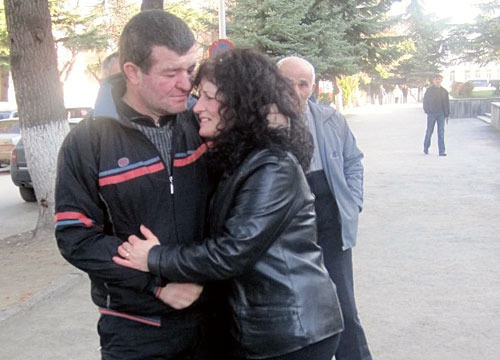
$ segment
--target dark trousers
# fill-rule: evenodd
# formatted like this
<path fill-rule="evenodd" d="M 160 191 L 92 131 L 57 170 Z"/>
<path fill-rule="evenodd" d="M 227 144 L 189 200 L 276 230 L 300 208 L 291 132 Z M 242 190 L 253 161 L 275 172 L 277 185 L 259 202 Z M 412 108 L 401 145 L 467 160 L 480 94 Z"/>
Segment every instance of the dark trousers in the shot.
<path fill-rule="evenodd" d="M 100 336 L 102 360 L 215 360 L 209 350 L 213 344 L 209 344 L 207 340 L 209 331 L 204 317 L 200 314 L 184 314 L 180 316 L 169 317 L 161 327 L 157 327 L 135 321 L 108 315 L 102 315 L 98 323 L 98 332 Z"/>
<path fill-rule="evenodd" d="M 437 113 L 438 114 L 432 113 L 427 114 L 427 127 L 425 136 L 424 141 L 424 151 L 428 151 L 430 145 L 433 132 L 437 123 L 438 139 L 438 146 L 439 154 L 445 154 L 445 144 L 444 140 L 445 122 L 445 115 Z"/>
<path fill-rule="evenodd" d="M 339 342 L 339 336 L 338 334 L 318 342 L 305 347 L 299 350 L 286 354 L 274 357 L 266 358 L 261 360 L 331 360 L 334 355 Z M 233 358 L 230 360 L 244 360 L 246 359 L 240 358 Z"/>
<path fill-rule="evenodd" d="M 335 360 L 370 360 L 372 359 L 364 332 L 359 319 L 355 302 L 353 278 L 352 255 L 351 249 L 343 251 L 340 235 L 334 240 L 331 236 L 322 236 L 320 232 L 318 235 L 318 242 L 323 250 L 325 265 L 332 279 L 336 286 L 344 320 L 344 330 L 340 335 L 340 341 L 335 356 Z"/>

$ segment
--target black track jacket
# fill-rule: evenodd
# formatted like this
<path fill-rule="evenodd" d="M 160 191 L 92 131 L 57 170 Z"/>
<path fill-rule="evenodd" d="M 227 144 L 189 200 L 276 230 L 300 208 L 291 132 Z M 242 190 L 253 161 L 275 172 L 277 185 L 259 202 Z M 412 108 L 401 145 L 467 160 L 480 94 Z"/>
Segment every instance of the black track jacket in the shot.
<path fill-rule="evenodd" d="M 190 111 L 177 115 L 172 137 L 172 175 L 157 150 L 144 134 L 131 126 L 130 120 L 119 116 L 113 101 L 124 92 L 123 79 L 115 78 L 118 83 L 113 85 L 113 98 L 110 90 L 97 102 L 106 105 L 95 109 L 94 119 L 84 120 L 68 134 L 59 153 L 56 189 L 56 238 L 61 253 L 67 261 L 89 274 L 92 285 L 92 299 L 99 307 L 114 311 L 142 316 L 161 315 L 174 310 L 155 297 L 155 284 L 151 274 L 133 270 L 115 264 L 111 258 L 117 254 L 117 247 L 132 234 L 140 235 L 139 227 L 142 223 L 154 232 L 162 244 L 180 244 L 203 238 L 208 200 L 211 190 L 208 177 L 204 154 L 207 148 L 198 135 L 198 122 Z"/>

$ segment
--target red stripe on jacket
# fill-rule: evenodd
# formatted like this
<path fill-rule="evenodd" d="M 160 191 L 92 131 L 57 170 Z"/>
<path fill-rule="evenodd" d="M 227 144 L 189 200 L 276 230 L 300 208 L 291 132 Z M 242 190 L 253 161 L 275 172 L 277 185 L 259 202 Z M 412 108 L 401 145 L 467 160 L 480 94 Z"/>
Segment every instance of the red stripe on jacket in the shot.
<path fill-rule="evenodd" d="M 100 308 L 98 309 L 99 313 L 106 315 L 114 316 L 123 318 L 153 326 L 157 327 L 161 327 L 161 321 L 156 321 L 152 319 L 149 319 L 144 317 L 131 315 L 111 310 Z"/>
<path fill-rule="evenodd" d="M 115 184 L 127 181 L 144 175 L 151 174 L 164 170 L 164 163 L 160 162 L 146 167 L 141 167 L 121 174 L 107 177 L 99 179 L 99 186 L 103 186 Z"/>
<path fill-rule="evenodd" d="M 54 218 L 57 223 L 57 221 L 66 220 L 76 220 L 81 221 L 84 225 L 91 228 L 93 223 L 92 220 L 87 217 L 82 213 L 76 212 L 59 212 L 61 213 L 56 213 Z"/>
<path fill-rule="evenodd" d="M 174 168 L 175 167 L 180 167 L 188 165 L 194 162 L 200 158 L 208 149 L 210 147 L 211 143 L 204 143 L 198 147 L 195 152 L 188 156 L 182 159 L 175 159 L 173 163 Z"/>

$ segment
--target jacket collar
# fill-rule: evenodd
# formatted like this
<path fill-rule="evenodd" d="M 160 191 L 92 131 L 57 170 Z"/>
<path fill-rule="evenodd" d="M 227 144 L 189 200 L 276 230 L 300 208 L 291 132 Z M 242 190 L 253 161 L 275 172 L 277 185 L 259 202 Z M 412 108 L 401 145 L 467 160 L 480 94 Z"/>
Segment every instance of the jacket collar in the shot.
<path fill-rule="evenodd" d="M 145 126 L 155 127 L 153 119 L 150 117 L 139 113 L 123 101 L 122 98 L 126 90 L 126 84 L 125 79 L 121 73 L 109 77 L 102 83 L 95 103 L 94 112 L 94 118 L 101 117 L 111 118 L 116 120 L 125 126 L 129 127 L 133 127 L 132 122 Z M 171 121 L 176 119 L 176 115 L 168 115 L 160 118 L 160 126 L 164 126 Z"/>

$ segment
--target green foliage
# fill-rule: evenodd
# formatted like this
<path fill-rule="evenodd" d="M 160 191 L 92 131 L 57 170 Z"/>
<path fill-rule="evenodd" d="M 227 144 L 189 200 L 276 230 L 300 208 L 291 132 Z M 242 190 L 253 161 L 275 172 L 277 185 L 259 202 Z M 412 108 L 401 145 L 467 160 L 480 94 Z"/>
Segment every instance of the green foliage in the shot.
<path fill-rule="evenodd" d="M 474 85 L 468 82 L 453 82 L 451 89 L 450 95 L 454 97 L 455 98 L 468 98 L 472 97 L 472 93 L 474 86 Z"/>
<path fill-rule="evenodd" d="M 439 72 L 441 67 L 446 64 L 444 60 L 448 52 L 448 49 L 445 37 L 442 35 L 448 26 L 445 22 L 439 21 L 431 14 L 424 14 L 419 0 L 411 0 L 409 7 L 408 5 L 406 16 L 402 19 L 406 25 L 410 40 L 412 43 L 412 50 L 399 64 L 395 72 L 402 82 L 407 84 L 412 87 L 422 87 L 428 84 L 433 75 Z"/>
<path fill-rule="evenodd" d="M 359 76 L 353 75 L 355 76 L 340 76 L 337 80 L 337 84 L 342 91 L 343 103 L 347 106 L 352 106 L 352 95 L 359 85 L 360 81 Z"/>
<path fill-rule="evenodd" d="M 386 13 L 394 0 L 299 0 L 295 1 L 281 0 L 233 0 L 228 7 L 228 37 L 237 44 L 255 47 L 277 59 L 291 55 L 297 55 L 308 59 L 315 67 L 318 77 L 330 79 L 340 74 L 351 75 L 363 69 L 374 71 L 374 64 L 381 62 L 390 62 L 396 54 L 392 45 L 394 38 L 380 33 L 391 23 L 386 20 Z"/>
<path fill-rule="evenodd" d="M 208 8 L 201 9 L 196 7 L 189 1 L 184 1 L 180 2 L 176 2 L 165 4 L 165 10 L 177 16 L 186 22 L 195 35 L 197 43 L 207 50 L 209 46 L 214 39 L 212 35 L 215 29 L 214 24 L 218 23 L 217 13 Z"/>
<path fill-rule="evenodd" d="M 71 54 L 70 59 L 61 65 L 60 75 L 63 79 L 68 76 L 74 62 L 77 54 L 82 51 L 93 50 L 102 50 L 107 47 L 108 35 L 96 25 L 95 21 L 97 17 L 97 13 L 93 13 L 85 15 L 75 11 L 74 7 L 65 0 L 49 0 L 49 9 L 51 14 L 52 30 L 56 46 L 66 48 Z M 0 68 L 6 69 L 10 67 L 8 36 L 3 3 L 0 8 Z"/>
<path fill-rule="evenodd" d="M 3 0 L 0 4 L 0 71 L 8 69 L 10 66 L 10 57 L 7 28 L 6 22 L 4 5 Z"/>
<path fill-rule="evenodd" d="M 489 98 L 496 97 L 495 90 L 483 90 L 479 91 L 473 91 L 472 93 L 472 97 L 475 98 Z"/>
<path fill-rule="evenodd" d="M 489 0 L 488 2 L 478 5 L 481 11 L 474 24 L 464 24 L 456 26 L 451 33 L 450 39 L 452 50 L 455 55 L 457 60 L 463 62 L 473 62 L 481 64 L 486 64 L 490 62 L 500 61 L 500 0 Z"/>
<path fill-rule="evenodd" d="M 140 10 L 138 4 L 132 4 L 125 0 L 105 0 L 107 1 L 102 1 L 96 4 L 92 11 L 92 16 L 95 16 L 95 25 L 99 27 L 102 31 L 108 35 L 108 47 L 112 52 L 118 48 L 119 38 L 124 27 L 131 17 L 138 13 Z"/>
<path fill-rule="evenodd" d="M 331 93 L 321 93 L 318 98 L 318 103 L 326 105 L 330 105 L 333 101 L 334 103 L 334 95 Z"/>
<path fill-rule="evenodd" d="M 353 49 L 358 58 L 357 62 L 361 70 L 366 73 L 372 75 L 376 72 L 375 68 L 381 66 L 386 67 L 390 65 L 404 54 L 404 48 L 399 45 L 406 37 L 394 33 L 391 29 L 397 22 L 398 18 L 390 18 L 386 15 L 392 4 L 398 0 L 331 0 L 327 2 L 332 6 L 336 4 L 340 7 L 340 11 L 342 18 L 347 24 L 346 32 L 344 37 Z"/>

